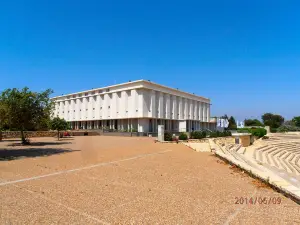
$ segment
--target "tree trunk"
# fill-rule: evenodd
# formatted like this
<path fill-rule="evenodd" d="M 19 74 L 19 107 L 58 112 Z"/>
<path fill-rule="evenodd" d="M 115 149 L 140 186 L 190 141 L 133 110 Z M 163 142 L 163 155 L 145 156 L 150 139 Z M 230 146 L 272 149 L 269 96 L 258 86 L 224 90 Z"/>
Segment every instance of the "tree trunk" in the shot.
<path fill-rule="evenodd" d="M 22 144 L 27 144 L 27 141 L 26 141 L 23 129 L 21 131 L 21 136 Z"/>
<path fill-rule="evenodd" d="M 58 141 L 59 139 L 60 133 L 58 129 L 57 133 L 58 131 Z"/>

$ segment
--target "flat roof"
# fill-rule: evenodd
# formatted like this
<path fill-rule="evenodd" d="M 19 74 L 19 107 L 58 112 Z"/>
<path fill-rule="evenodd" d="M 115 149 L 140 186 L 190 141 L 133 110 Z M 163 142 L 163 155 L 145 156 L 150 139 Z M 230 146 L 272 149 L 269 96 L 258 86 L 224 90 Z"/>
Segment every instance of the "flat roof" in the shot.
<path fill-rule="evenodd" d="M 206 100 L 210 100 L 210 99 L 205 97 L 194 94 L 187 92 L 174 88 L 173 88 L 166 86 L 153 82 L 152 82 L 148 80 L 145 80 L 141 79 L 143 80 L 139 80 L 131 81 L 114 85 L 106 86 L 104 87 L 91 89 L 79 92 L 71 93 L 69 94 L 56 96 L 51 98 L 52 99 L 74 95 L 81 94 L 94 91 L 101 90 L 105 89 L 112 88 L 129 84 L 133 84 L 141 82 L 146 83 L 160 87 L 174 91 L 190 95 L 195 97 L 199 97 L 204 99 Z"/>

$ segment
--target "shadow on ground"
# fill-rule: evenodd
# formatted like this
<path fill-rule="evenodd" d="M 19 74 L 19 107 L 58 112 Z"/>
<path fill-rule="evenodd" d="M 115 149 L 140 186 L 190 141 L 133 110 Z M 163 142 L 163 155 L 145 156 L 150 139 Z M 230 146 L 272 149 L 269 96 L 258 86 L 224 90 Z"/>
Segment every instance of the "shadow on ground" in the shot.
<path fill-rule="evenodd" d="M 25 146 L 44 146 L 59 145 L 70 144 L 73 142 L 59 141 L 54 141 L 52 142 L 30 142 L 30 144 L 28 145 Z M 13 143 L 11 144 L 6 145 L 8 146 L 23 146 L 23 144 L 21 143 Z M 69 140 L 71 140 L 70 138 Z"/>
<path fill-rule="evenodd" d="M 49 156 L 57 154 L 70 153 L 76 151 L 81 151 L 79 150 L 64 149 L 54 148 L 36 148 L 18 149 L 16 148 L 8 150 L 9 149 L 1 149 L 0 147 L 0 161 L 5 161 L 14 160 L 22 158 L 27 158 L 38 157 Z"/>

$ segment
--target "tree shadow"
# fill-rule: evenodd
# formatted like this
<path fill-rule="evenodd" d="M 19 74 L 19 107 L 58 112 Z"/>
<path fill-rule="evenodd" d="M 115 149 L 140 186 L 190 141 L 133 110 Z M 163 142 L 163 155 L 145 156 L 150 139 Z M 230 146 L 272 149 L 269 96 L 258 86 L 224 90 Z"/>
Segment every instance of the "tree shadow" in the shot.
<path fill-rule="evenodd" d="M 52 148 L 35 148 L 19 149 L 13 148 L 15 149 L 6 149 L 0 148 L 0 161 L 6 161 L 19 159 L 24 158 L 29 158 L 40 157 L 49 156 L 57 154 L 69 153 L 77 151 L 81 151 L 79 150 L 66 149 Z"/>
<path fill-rule="evenodd" d="M 54 141 L 52 142 L 29 142 L 31 143 L 27 145 L 25 145 L 29 147 L 32 146 L 48 146 L 57 145 L 70 144 L 73 142 L 67 142 L 63 141 L 65 142 L 61 141 L 63 142 L 59 141 Z M 14 143 L 6 145 L 9 146 L 14 146 L 12 147 L 19 146 L 25 146 L 22 143 Z"/>

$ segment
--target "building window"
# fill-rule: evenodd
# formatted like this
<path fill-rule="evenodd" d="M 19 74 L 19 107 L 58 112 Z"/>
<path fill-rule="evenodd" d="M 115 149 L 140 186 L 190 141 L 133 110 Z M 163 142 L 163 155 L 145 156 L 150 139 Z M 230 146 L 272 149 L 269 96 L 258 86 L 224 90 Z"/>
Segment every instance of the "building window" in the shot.
<path fill-rule="evenodd" d="M 111 89 L 106 89 L 106 92 L 109 92 L 110 90 Z"/>

